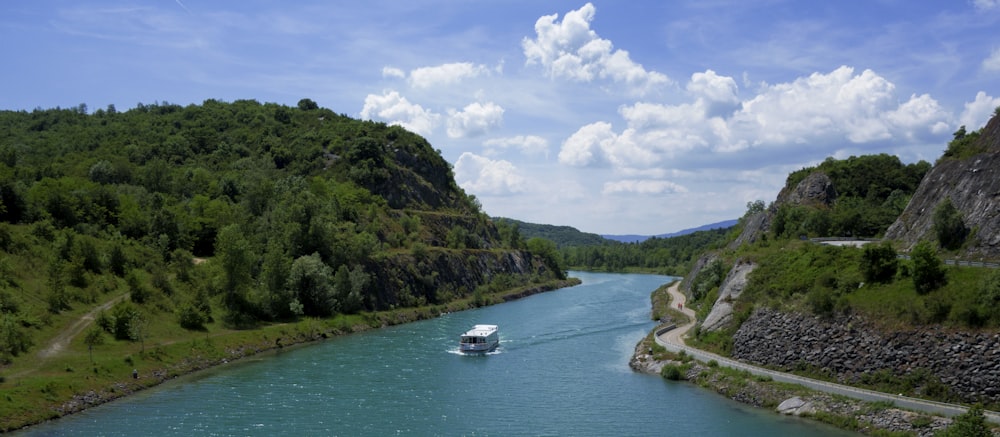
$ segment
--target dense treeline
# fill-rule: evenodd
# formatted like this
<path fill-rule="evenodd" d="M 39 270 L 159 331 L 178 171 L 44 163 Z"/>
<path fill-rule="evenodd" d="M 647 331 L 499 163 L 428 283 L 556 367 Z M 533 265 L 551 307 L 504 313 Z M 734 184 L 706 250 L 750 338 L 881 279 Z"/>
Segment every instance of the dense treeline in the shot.
<path fill-rule="evenodd" d="M 495 221 L 510 226 L 516 227 L 523 236 L 530 238 L 535 237 L 549 240 L 555 243 L 557 247 L 561 249 L 566 247 L 600 245 L 608 243 L 610 241 L 596 234 L 582 232 L 575 228 L 568 226 L 560 226 L 554 225 L 529 223 L 509 218 L 496 218 Z"/>
<path fill-rule="evenodd" d="M 720 248 L 728 240 L 731 227 L 704 231 L 700 231 L 685 235 L 666 238 L 653 237 L 638 243 L 628 243 L 610 242 L 599 245 L 565 247 L 561 251 L 565 265 L 593 270 L 612 271 L 626 271 L 631 270 L 654 271 L 664 274 L 682 276 L 689 270 L 693 261 L 706 251 Z"/>
<path fill-rule="evenodd" d="M 423 138 L 397 126 L 351 119 L 304 99 L 295 107 L 244 100 L 228 103 L 208 99 L 202 105 L 143 104 L 122 113 L 111 106 L 89 113 L 85 105 L 67 109 L 0 112 L 0 355 L 8 359 L 30 348 L 30 329 L 45 326 L 51 317 L 80 303 L 88 305 L 128 291 L 130 298 L 102 316 L 101 326 L 117 337 L 140 338 L 143 314 L 171 312 L 185 328 L 199 329 L 220 318 L 231 326 L 247 326 L 258 322 L 390 308 L 401 303 L 373 288 L 372 266 L 387 257 L 450 250 L 528 249 L 514 228 L 497 229 L 480 210 L 479 202 L 456 186 L 449 164 Z M 548 247 L 538 246 L 555 277 L 562 274 L 557 258 Z"/>
<path fill-rule="evenodd" d="M 828 158 L 818 166 L 805 168 L 792 173 L 788 177 L 785 187 L 794 187 L 813 172 L 824 172 L 830 179 L 836 192 L 836 199 L 830 206 L 785 204 L 778 206 L 771 228 L 773 233 L 779 238 L 818 237 L 873 237 L 881 235 L 903 211 L 923 177 L 930 169 L 930 164 L 925 161 L 904 165 L 896 156 L 881 154 L 856 157 L 840 160 Z"/>

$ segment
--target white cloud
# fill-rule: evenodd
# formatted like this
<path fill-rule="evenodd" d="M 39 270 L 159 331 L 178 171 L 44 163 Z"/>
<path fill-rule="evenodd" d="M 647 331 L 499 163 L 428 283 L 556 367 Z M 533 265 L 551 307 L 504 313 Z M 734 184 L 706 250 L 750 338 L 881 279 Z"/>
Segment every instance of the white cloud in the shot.
<path fill-rule="evenodd" d="M 815 73 L 790 82 L 762 86 L 756 95 L 740 104 L 734 101 L 737 89 L 735 81 L 712 72 L 696 73 L 687 87 L 695 101 L 675 105 L 641 102 L 619 108 L 619 114 L 628 126 L 619 132 L 608 122 L 591 123 L 580 128 L 565 140 L 559 153 L 559 162 L 570 167 L 609 166 L 619 174 L 629 174 L 638 179 L 657 179 L 646 170 L 660 167 L 666 162 L 673 166 L 711 162 L 715 165 L 747 165 L 746 159 L 769 159 L 777 163 L 792 162 L 801 167 L 803 158 L 821 154 L 829 155 L 865 153 L 856 145 L 885 144 L 891 140 L 913 144 L 928 143 L 951 129 L 952 115 L 928 95 L 913 95 L 901 104 L 894 85 L 868 69 L 857 75 L 852 68 L 842 67 L 828 73 Z M 983 120 L 997 103 L 981 95 L 968 111 Z M 731 108 L 740 108 L 720 116 L 712 108 L 720 101 L 728 101 Z M 738 153 L 749 148 L 765 148 L 774 153 Z M 617 185 L 612 189 L 625 190 Z"/>
<path fill-rule="evenodd" d="M 635 129 L 627 129 L 620 134 L 614 132 L 611 125 L 606 122 L 596 122 L 580 128 L 565 141 L 559 155 L 559 162 L 563 164 L 576 167 L 609 165 L 616 169 L 623 170 L 632 169 L 636 167 L 644 168 L 656 165 L 660 159 L 649 147 L 650 142 L 648 138 L 638 136 Z"/>
<path fill-rule="evenodd" d="M 603 150 L 609 147 L 608 145 L 618 139 L 610 124 L 605 122 L 598 122 L 583 126 L 568 138 L 564 143 L 558 157 L 560 163 L 567 165 L 579 167 L 597 164 L 604 160 Z"/>
<path fill-rule="evenodd" d="M 507 195 L 526 191 L 527 184 L 526 180 L 511 162 L 504 160 L 494 160 L 465 151 L 459 158 L 454 167 L 456 182 L 464 189 L 479 196 L 490 195 Z"/>
<path fill-rule="evenodd" d="M 983 60 L 981 67 L 984 71 L 989 72 L 1000 72 L 1000 48 L 993 50 L 991 54 L 987 58 Z"/>
<path fill-rule="evenodd" d="M 687 188 L 670 181 L 662 180 L 623 180 L 604 183 L 603 194 L 633 193 L 639 194 L 654 194 L 684 193 L 688 192 Z"/>
<path fill-rule="evenodd" d="M 964 105 L 964 109 L 959 119 L 959 123 L 965 126 L 970 131 L 979 129 L 986 124 L 998 106 L 1000 106 L 1000 97 L 992 97 L 981 91 L 977 93 L 974 101 L 968 102 Z"/>
<path fill-rule="evenodd" d="M 411 102 L 394 90 L 385 90 L 382 95 L 369 94 L 365 99 L 364 105 L 360 115 L 362 119 L 380 120 L 390 124 L 399 125 L 421 135 L 430 135 L 439 123 L 440 115 Z"/>
<path fill-rule="evenodd" d="M 885 118 L 895 126 L 901 128 L 905 137 L 912 138 L 913 134 L 922 130 L 926 130 L 934 134 L 946 133 L 950 126 L 944 121 L 950 118 L 950 114 L 926 93 L 920 96 L 912 95 L 908 101 L 900 105 L 897 109 L 887 112 Z"/>
<path fill-rule="evenodd" d="M 535 23 L 536 39 L 523 38 L 522 45 L 527 64 L 540 64 L 550 77 L 567 79 L 582 82 L 590 82 L 596 79 L 603 79 L 625 84 L 631 92 L 641 95 L 671 82 L 666 75 L 653 71 L 648 71 L 641 65 L 631 60 L 627 50 L 614 50 L 611 41 L 599 37 L 589 26 L 597 10 L 590 2 L 579 9 L 568 12 L 563 18 L 562 22 L 557 22 L 558 14 L 542 16 Z"/>
<path fill-rule="evenodd" d="M 460 138 L 480 136 L 486 133 L 491 129 L 501 125 L 503 118 L 504 109 L 500 106 L 492 102 L 487 102 L 485 105 L 477 102 L 468 105 L 461 111 L 450 110 L 449 115 L 447 132 L 449 137 L 454 138 Z"/>
<path fill-rule="evenodd" d="M 387 66 L 382 68 L 382 76 L 385 78 L 405 78 L 405 72 L 399 68 L 389 67 Z"/>
<path fill-rule="evenodd" d="M 756 97 L 743 103 L 743 107 L 730 122 L 730 128 L 739 131 L 738 135 L 749 144 L 768 144 L 775 145 L 802 144 L 824 140 L 846 139 L 854 143 L 861 143 L 888 139 L 892 136 L 888 128 L 880 118 L 881 113 L 892 108 L 896 101 L 894 93 L 895 86 L 869 69 L 855 76 L 853 68 L 843 66 L 828 74 L 816 73 L 792 82 L 765 86 Z"/>
<path fill-rule="evenodd" d="M 520 150 L 524 155 L 543 155 L 547 156 L 549 147 L 548 140 L 542 137 L 533 135 L 523 136 L 518 136 L 513 137 L 489 139 L 483 143 L 487 150 L 488 155 L 494 153 L 499 149 L 515 148 Z"/>
<path fill-rule="evenodd" d="M 700 98 L 704 98 L 710 101 L 726 103 L 736 103 L 739 101 L 737 93 L 738 89 L 737 85 L 734 79 L 730 77 L 722 76 L 717 75 L 713 70 L 709 69 L 702 73 L 696 73 L 692 74 L 691 80 L 687 86 L 687 90 Z"/>
<path fill-rule="evenodd" d="M 994 9 L 1000 7 L 1000 0 L 973 0 L 973 3 L 977 9 L 982 11 Z"/>
<path fill-rule="evenodd" d="M 486 66 L 482 65 L 477 66 L 471 63 L 466 62 L 464 63 L 455 63 L 443 64 L 438 66 L 417 68 L 411 71 L 409 80 L 412 86 L 416 88 L 428 88 L 438 86 L 451 85 L 457 83 L 466 78 L 472 78 L 490 73 L 490 71 Z"/>

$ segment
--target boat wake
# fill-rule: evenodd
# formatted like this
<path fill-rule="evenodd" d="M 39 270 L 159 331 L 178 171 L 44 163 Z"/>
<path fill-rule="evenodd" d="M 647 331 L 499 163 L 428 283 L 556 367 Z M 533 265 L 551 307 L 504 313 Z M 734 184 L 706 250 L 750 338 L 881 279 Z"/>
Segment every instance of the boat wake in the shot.
<path fill-rule="evenodd" d="M 492 351 L 488 352 L 463 352 L 458 349 L 460 348 L 454 348 L 446 350 L 447 353 L 456 355 L 465 356 L 473 356 L 471 357 L 480 356 L 484 356 L 497 355 L 502 353 L 503 351 L 501 347 L 498 347 Z M 501 340 L 501 344 L 503 343 Z"/>

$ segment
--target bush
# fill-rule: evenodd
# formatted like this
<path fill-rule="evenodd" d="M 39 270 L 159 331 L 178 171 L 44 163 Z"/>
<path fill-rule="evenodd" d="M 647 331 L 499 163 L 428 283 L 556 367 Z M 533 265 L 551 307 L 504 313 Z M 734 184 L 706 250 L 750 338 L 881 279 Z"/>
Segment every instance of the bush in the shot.
<path fill-rule="evenodd" d="M 895 276 L 898 269 L 898 262 L 895 250 L 888 241 L 877 246 L 869 244 L 864 247 L 860 267 L 866 282 L 872 282 L 887 283 L 892 281 Z"/>
<path fill-rule="evenodd" d="M 682 367 L 677 365 L 672 364 L 668 364 L 663 367 L 661 371 L 661 376 L 667 380 L 678 381 L 683 379 L 684 373 Z"/>
<path fill-rule="evenodd" d="M 982 406 L 977 404 L 964 413 L 955 417 L 952 424 L 943 431 L 934 435 L 941 437 L 988 437 L 993 435 L 992 432 L 986 422 Z"/>
<path fill-rule="evenodd" d="M 911 254 L 913 268 L 912 273 L 913 283 L 918 294 L 926 294 L 941 287 L 947 283 L 946 273 L 940 260 L 928 241 L 921 241 L 914 248 Z"/>
<path fill-rule="evenodd" d="M 969 229 L 964 224 L 961 212 L 957 210 L 949 199 L 945 199 L 935 210 L 933 216 L 933 229 L 941 247 L 950 250 L 954 250 L 961 247 L 969 233 Z"/>

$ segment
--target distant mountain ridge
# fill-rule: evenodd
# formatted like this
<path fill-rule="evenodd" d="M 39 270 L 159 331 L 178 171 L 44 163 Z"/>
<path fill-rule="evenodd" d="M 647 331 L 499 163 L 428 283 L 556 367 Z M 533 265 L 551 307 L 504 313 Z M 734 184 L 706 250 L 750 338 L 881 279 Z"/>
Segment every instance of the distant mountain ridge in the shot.
<path fill-rule="evenodd" d="M 694 228 L 686 229 L 676 232 L 651 236 L 630 234 L 624 235 L 601 235 L 604 239 L 627 243 L 635 243 L 642 242 L 651 238 L 667 238 L 685 235 L 700 231 L 724 228 L 728 228 L 734 226 L 738 223 L 738 219 L 732 219 L 704 225 Z"/>
<path fill-rule="evenodd" d="M 640 243 L 651 238 L 667 238 L 680 236 L 702 231 L 727 228 L 734 226 L 739 222 L 735 219 L 717 222 L 675 232 L 651 236 L 641 235 L 602 235 L 584 232 L 570 226 L 529 223 L 514 219 L 502 217 L 494 217 L 493 220 L 504 223 L 517 225 L 520 234 L 526 239 L 537 237 L 548 239 L 556 243 L 558 248 L 602 245 L 609 243 Z"/>

